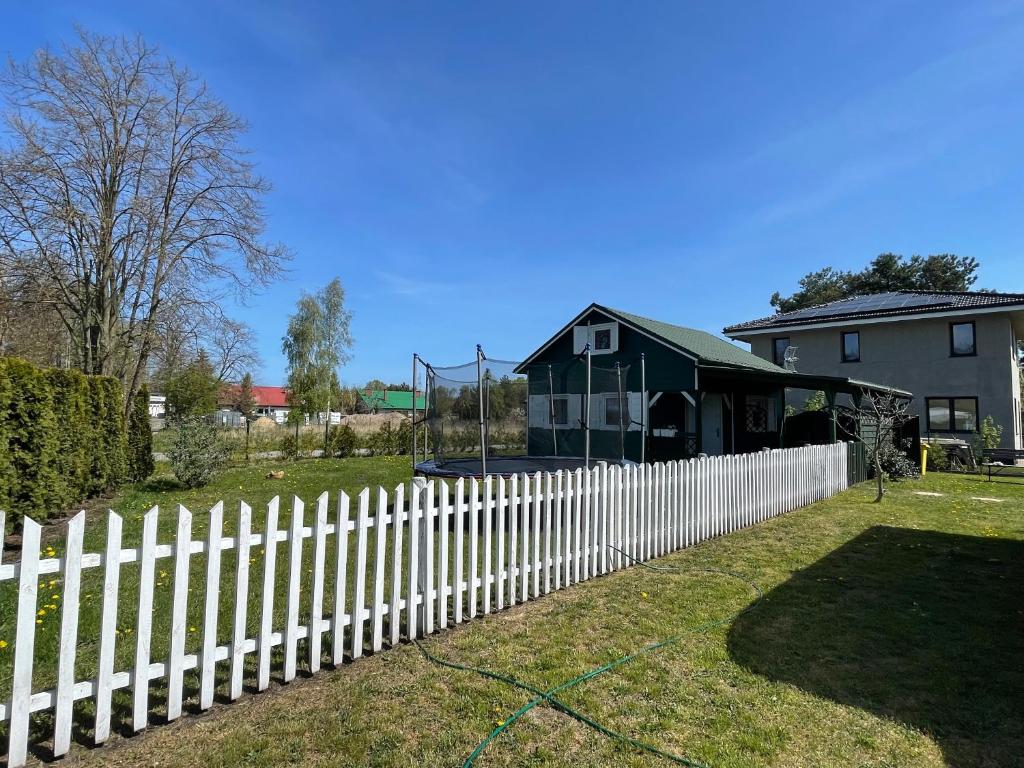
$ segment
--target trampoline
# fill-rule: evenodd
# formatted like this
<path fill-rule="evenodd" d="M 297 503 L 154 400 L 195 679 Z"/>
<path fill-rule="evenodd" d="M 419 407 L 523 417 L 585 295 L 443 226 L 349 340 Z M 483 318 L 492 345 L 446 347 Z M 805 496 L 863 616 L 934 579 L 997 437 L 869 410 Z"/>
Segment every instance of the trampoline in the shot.
<path fill-rule="evenodd" d="M 587 463 L 585 457 L 553 456 L 494 456 L 487 459 L 486 468 L 486 475 L 499 475 L 504 477 L 541 472 L 573 471 L 586 468 Z M 468 477 L 481 479 L 484 475 L 481 458 L 449 458 L 441 464 L 432 459 L 420 462 L 415 465 L 415 474 L 422 476 L 449 478 Z M 592 458 L 590 462 L 591 468 L 600 462 L 612 465 L 633 466 L 635 462 L 617 459 L 609 460 Z"/>
<path fill-rule="evenodd" d="M 425 372 L 423 417 L 419 419 L 414 399 L 412 447 L 414 475 L 451 478 L 519 475 L 593 468 L 599 461 L 615 466 L 632 466 L 637 463 L 627 458 L 627 439 L 632 441 L 642 465 L 644 458 L 646 411 L 644 357 L 640 354 L 631 379 L 630 362 L 604 367 L 592 365 L 589 342 L 579 353 L 537 364 L 489 358 L 478 344 L 475 360 L 460 365 L 436 366 L 413 354 L 413 390 L 421 367 Z"/>

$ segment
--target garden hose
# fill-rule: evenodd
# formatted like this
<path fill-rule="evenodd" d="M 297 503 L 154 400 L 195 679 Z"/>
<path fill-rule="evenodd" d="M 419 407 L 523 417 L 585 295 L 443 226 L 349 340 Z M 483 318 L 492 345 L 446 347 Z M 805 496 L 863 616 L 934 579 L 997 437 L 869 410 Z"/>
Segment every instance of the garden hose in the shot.
<path fill-rule="evenodd" d="M 753 589 L 758 598 L 742 609 L 724 618 L 702 624 L 613 660 L 546 691 L 512 677 L 484 668 L 465 665 L 437 657 L 428 652 L 419 641 L 413 641 L 427 661 L 452 670 L 470 672 L 529 692 L 535 696 L 495 727 L 489 735 L 477 745 L 463 763 L 463 768 L 470 768 L 490 743 L 511 727 L 514 722 L 539 705 L 546 704 L 611 739 L 677 764 L 695 768 L 709 768 L 706 764 L 694 759 L 665 752 L 652 745 L 612 730 L 559 700 L 557 695 L 627 663 L 640 656 L 672 645 L 689 636 L 702 634 L 732 621 L 753 608 L 765 596 L 760 587 L 739 574 L 722 569 L 708 568 L 677 569 L 667 566 L 652 565 L 639 561 L 621 550 L 608 546 L 642 568 L 661 573 L 713 573 L 739 580 Z"/>

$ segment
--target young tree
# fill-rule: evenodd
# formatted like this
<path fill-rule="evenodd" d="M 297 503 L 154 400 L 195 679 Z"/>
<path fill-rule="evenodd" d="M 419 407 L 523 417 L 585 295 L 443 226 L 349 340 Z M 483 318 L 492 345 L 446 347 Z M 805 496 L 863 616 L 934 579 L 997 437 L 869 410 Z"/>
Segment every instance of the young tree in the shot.
<path fill-rule="evenodd" d="M 205 83 L 140 39 L 103 37 L 79 30 L 77 43 L 58 50 L 42 49 L 24 64 L 12 63 L 0 81 L 7 105 L 6 124 L 11 140 L 0 152 L 0 273 L 18 267 L 29 280 L 54 287 L 54 307 L 70 339 L 74 364 L 86 373 L 116 375 L 126 387 L 125 416 L 143 379 L 158 330 L 171 308 L 210 309 L 230 289 L 244 295 L 276 276 L 288 254 L 282 246 L 265 242 L 263 200 L 270 186 L 256 174 L 239 141 L 247 126 L 207 89 Z"/>
<path fill-rule="evenodd" d="M 128 477 L 131 482 L 141 482 L 150 476 L 154 470 L 154 463 L 152 445 L 152 432 L 149 415 L 149 392 L 147 387 L 144 383 L 135 395 L 133 406 L 128 418 L 127 437 L 128 446 L 127 457 L 127 467 Z"/>
<path fill-rule="evenodd" d="M 351 313 L 345 308 L 345 295 L 340 279 L 336 278 L 314 294 L 303 294 L 298 301 L 296 313 L 290 317 L 287 332 L 283 340 L 283 349 L 288 361 L 288 378 L 287 383 L 289 404 L 305 413 L 326 412 L 327 416 L 324 434 L 324 451 L 328 451 L 331 403 L 340 400 L 340 383 L 337 370 L 348 358 L 352 343 L 350 332 Z M 296 440 L 299 428 L 296 421 Z"/>
<path fill-rule="evenodd" d="M 202 350 L 197 358 L 167 381 L 165 386 L 166 404 L 170 415 L 175 420 L 180 421 L 186 418 L 206 416 L 216 410 L 220 385 L 215 376 L 213 366 Z"/>
<path fill-rule="evenodd" d="M 253 414 L 258 404 L 253 391 L 253 379 L 251 374 L 247 372 L 243 376 L 239 385 L 236 389 L 233 404 L 235 408 L 245 419 L 245 461 L 249 462 L 250 427 Z"/>
<path fill-rule="evenodd" d="M 895 442 L 900 428 L 907 419 L 907 413 L 911 400 L 891 392 L 881 392 L 862 388 L 852 407 L 838 405 L 835 412 L 846 412 L 848 419 L 838 419 L 838 423 L 852 439 L 864 445 L 874 471 L 877 491 L 874 501 L 878 503 L 882 501 L 885 493 L 885 466 L 896 453 L 901 453 Z"/>

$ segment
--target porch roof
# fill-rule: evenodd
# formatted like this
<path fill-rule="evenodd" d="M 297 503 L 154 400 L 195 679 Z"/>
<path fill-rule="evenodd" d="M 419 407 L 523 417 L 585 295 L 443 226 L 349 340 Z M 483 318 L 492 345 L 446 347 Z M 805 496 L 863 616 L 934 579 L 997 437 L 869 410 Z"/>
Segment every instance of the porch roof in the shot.
<path fill-rule="evenodd" d="M 912 399 L 914 394 L 909 391 L 887 385 L 850 378 L 803 373 L 781 369 L 777 371 L 765 370 L 753 370 L 749 368 L 700 363 L 698 367 L 700 377 L 710 376 L 715 379 L 767 384 L 797 389 L 832 391 L 837 393 L 854 394 L 865 392 L 894 395 L 901 398 Z"/>

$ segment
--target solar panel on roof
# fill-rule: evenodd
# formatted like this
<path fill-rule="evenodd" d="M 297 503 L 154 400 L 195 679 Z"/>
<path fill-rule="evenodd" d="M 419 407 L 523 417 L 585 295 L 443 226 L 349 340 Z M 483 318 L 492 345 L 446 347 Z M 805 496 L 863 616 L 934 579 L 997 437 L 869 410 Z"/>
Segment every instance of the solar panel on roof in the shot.
<path fill-rule="evenodd" d="M 893 292 L 858 296 L 826 305 L 802 309 L 785 315 L 785 320 L 818 318 L 916 307 L 935 306 L 944 306 L 952 303 L 952 298 L 930 294 L 908 294 Z"/>

